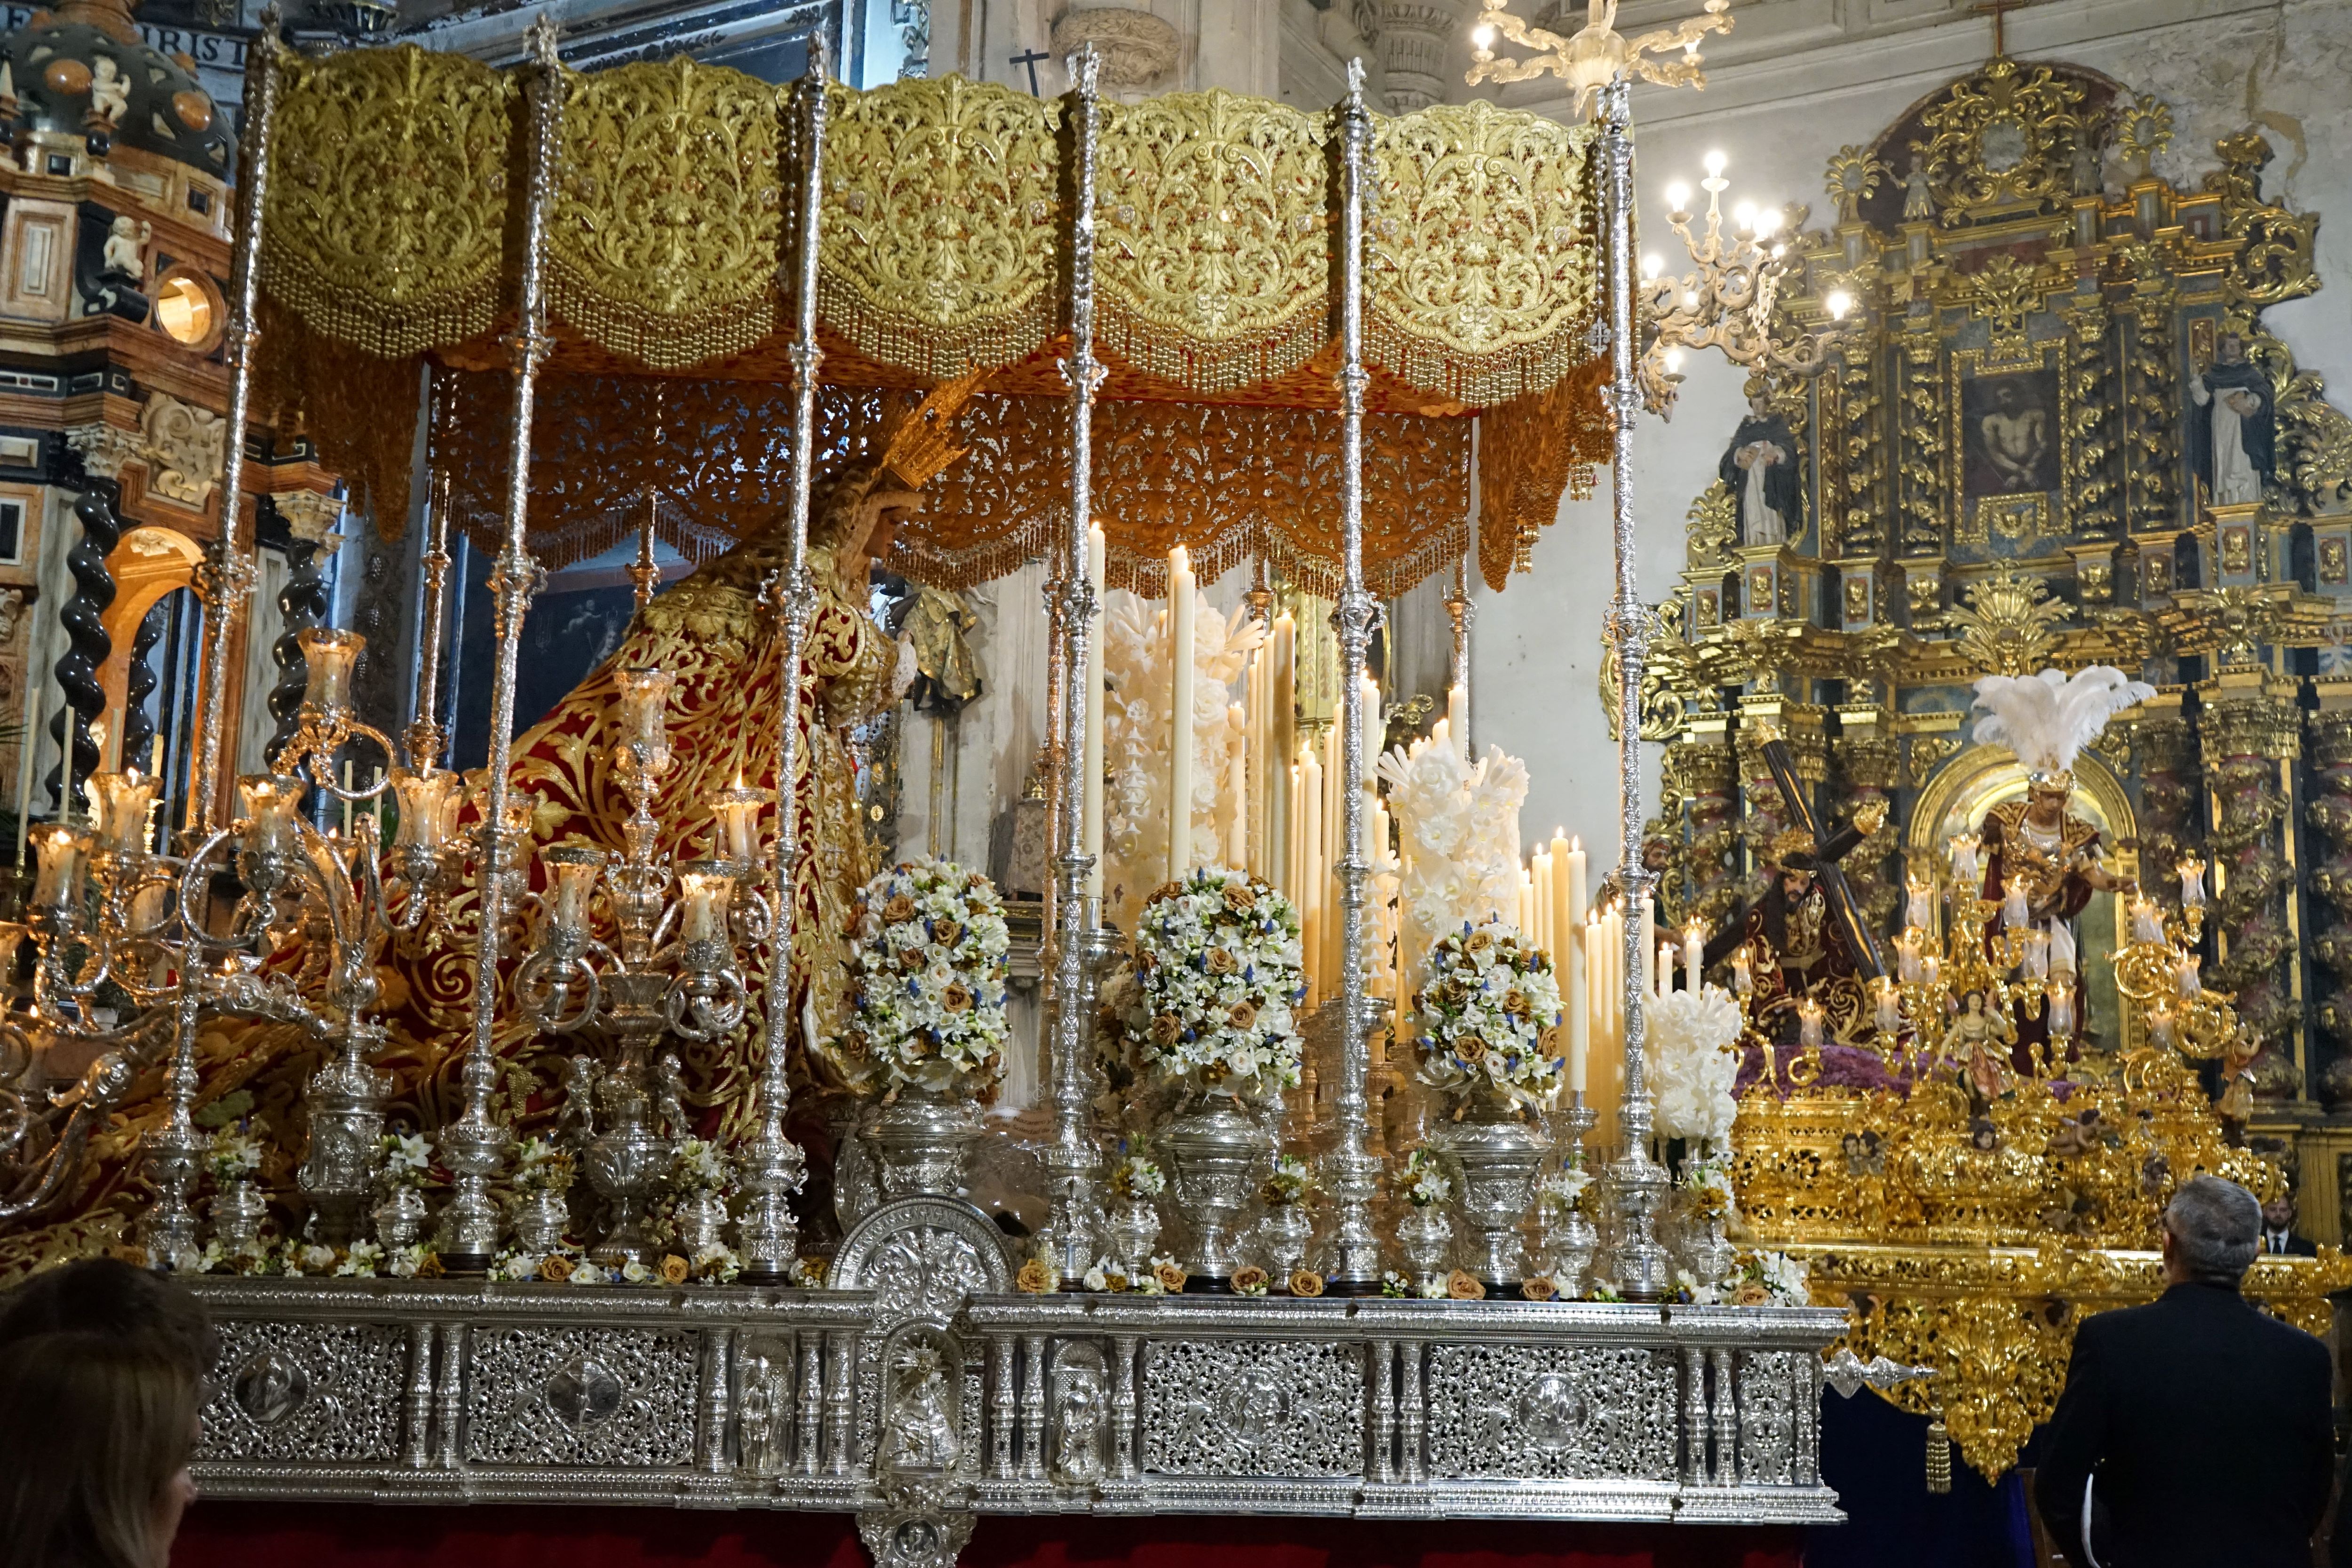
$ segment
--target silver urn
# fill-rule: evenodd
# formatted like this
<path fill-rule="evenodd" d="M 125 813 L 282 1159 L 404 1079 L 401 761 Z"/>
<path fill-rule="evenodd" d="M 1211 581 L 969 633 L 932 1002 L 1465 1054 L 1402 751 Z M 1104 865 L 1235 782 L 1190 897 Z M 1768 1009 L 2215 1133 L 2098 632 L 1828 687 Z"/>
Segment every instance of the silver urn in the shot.
<path fill-rule="evenodd" d="M 570 1223 L 569 1206 L 564 1192 L 542 1186 L 526 1194 L 519 1200 L 513 1217 L 512 1227 L 517 1252 L 530 1256 L 542 1256 L 560 1250 Z"/>
<path fill-rule="evenodd" d="M 1257 1241 L 1276 1285 L 1285 1287 L 1291 1277 L 1305 1268 L 1307 1256 L 1315 1237 L 1312 1214 L 1305 1203 L 1271 1204 L 1256 1229 Z"/>
<path fill-rule="evenodd" d="M 1407 1261 L 1416 1293 L 1425 1297 L 1438 1297 L 1446 1294 L 1449 1255 L 1454 1237 L 1453 1225 L 1440 1204 L 1413 1205 L 1397 1226 L 1398 1241 Z"/>
<path fill-rule="evenodd" d="M 371 1213 L 376 1243 L 389 1254 L 406 1248 L 422 1239 L 429 1215 L 425 1196 L 413 1185 L 399 1182 L 391 1187 Z"/>
<path fill-rule="evenodd" d="M 893 1100 L 880 1108 L 860 1134 L 874 1155 L 882 1199 L 887 1202 L 920 1194 L 958 1195 L 962 1192 L 971 1144 L 980 1135 L 971 1098 L 910 1085 L 900 1089 Z"/>
<path fill-rule="evenodd" d="M 1490 1289 L 1515 1287 L 1524 1277 L 1523 1226 L 1533 1197 L 1536 1176 L 1549 1149 L 1541 1132 L 1504 1108 L 1474 1106 L 1465 1120 L 1445 1122 L 1431 1140 L 1456 1161 L 1462 1173 L 1460 1205 L 1462 1215 L 1473 1234 L 1473 1254 L 1467 1265 Z"/>
<path fill-rule="evenodd" d="M 231 1258 L 251 1251 L 257 1242 L 259 1230 L 268 1213 L 266 1198 L 252 1180 L 239 1177 L 216 1194 L 210 1209 L 214 1237 Z"/>
<path fill-rule="evenodd" d="M 1191 1225 L 1191 1242 L 1184 1259 L 1188 1274 L 1217 1280 L 1227 1279 L 1240 1264 L 1235 1231 L 1241 1215 L 1253 1199 L 1272 1152 L 1273 1138 L 1268 1129 L 1227 1097 L 1217 1097 L 1202 1107 L 1172 1121 L 1160 1134 L 1179 1202 Z"/>
<path fill-rule="evenodd" d="M 1156 1204 L 1146 1198 L 1122 1198 L 1111 1207 L 1103 1229 L 1110 1246 L 1115 1270 L 1132 1281 L 1140 1280 L 1149 1270 L 1152 1247 L 1160 1234 L 1162 1226 Z"/>

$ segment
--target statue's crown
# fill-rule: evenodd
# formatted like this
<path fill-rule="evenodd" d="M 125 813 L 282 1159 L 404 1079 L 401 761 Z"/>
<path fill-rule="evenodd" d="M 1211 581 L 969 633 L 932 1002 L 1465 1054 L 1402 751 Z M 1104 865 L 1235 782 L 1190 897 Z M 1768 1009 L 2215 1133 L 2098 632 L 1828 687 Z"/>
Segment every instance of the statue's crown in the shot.
<path fill-rule="evenodd" d="M 921 489 L 930 479 L 967 454 L 969 447 L 952 444 L 952 420 L 989 373 L 984 370 L 945 381 L 928 393 L 915 409 L 886 426 L 880 468 L 887 479 L 909 490 Z"/>

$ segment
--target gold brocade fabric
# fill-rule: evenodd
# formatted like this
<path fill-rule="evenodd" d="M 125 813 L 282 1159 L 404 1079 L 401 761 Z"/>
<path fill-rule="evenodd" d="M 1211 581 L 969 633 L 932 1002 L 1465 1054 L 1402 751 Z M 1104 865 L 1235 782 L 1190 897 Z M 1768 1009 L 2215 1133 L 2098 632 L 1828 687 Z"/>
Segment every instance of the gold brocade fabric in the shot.
<path fill-rule="evenodd" d="M 265 222 L 261 282 L 320 334 L 376 355 L 397 359 L 486 332 L 500 303 L 509 143 L 519 80 L 465 57 L 404 48 L 341 51 L 322 61 L 288 53 Z"/>
<path fill-rule="evenodd" d="M 516 155 L 517 81 L 462 57 L 402 47 L 289 61 L 263 248 L 265 286 L 321 336 L 391 358 L 479 340 L 512 288 L 504 230 Z M 1038 352 L 1061 321 L 1064 163 L 1060 102 L 952 77 L 830 90 L 818 304 L 827 330 L 882 369 L 926 381 L 1012 364 Z M 724 68 L 676 61 L 566 77 L 562 157 L 548 243 L 556 313 L 594 346 L 658 370 L 700 365 L 772 340 L 793 160 L 779 146 L 787 91 Z M 1098 300 L 1106 347 L 1189 396 L 1220 397 L 1299 369 L 1329 335 L 1333 277 L 1329 117 L 1213 91 L 1105 106 L 1097 154 Z M 1588 129 L 1475 103 L 1375 121 L 1378 174 L 1368 258 L 1367 347 L 1372 368 L 1420 391 L 1481 405 L 1542 390 L 1591 356 L 1586 335 L 1596 295 Z"/>
<path fill-rule="evenodd" d="M 690 558 L 704 559 L 781 520 L 786 501 L 792 399 L 784 389 L 757 383 L 552 374 L 542 377 L 534 431 L 530 514 L 533 553 L 552 567 L 593 557 L 632 535 L 642 521 L 648 489 L 660 495 L 656 531 Z M 1112 583 L 1156 595 L 1170 546 L 1181 541 L 1207 576 L 1259 555 L 1314 592 L 1336 587 L 1340 420 L 1328 410 L 1114 400 L 1096 405 L 1094 509 L 1108 538 Z M 899 530 L 889 566 L 933 587 L 961 589 L 1001 574 L 1042 552 L 1067 502 L 1067 402 L 1055 398 L 978 396 L 959 416 L 955 440 L 971 451 L 927 487 L 924 511 Z M 1367 579 L 1377 593 L 1397 594 L 1458 555 L 1467 543 L 1470 422 L 1461 418 L 1381 414 L 1366 418 L 1364 552 Z M 449 433 L 434 459 L 452 473 L 456 520 L 486 551 L 499 548 L 507 376 L 455 374 Z M 820 489 L 877 430 L 889 393 L 827 385 L 821 390 L 816 446 Z"/>
<path fill-rule="evenodd" d="M 554 309 L 606 346 L 656 369 L 675 369 L 747 348 L 775 329 L 775 267 L 781 241 L 782 173 L 778 161 L 780 104 L 772 89 L 741 73 L 678 58 L 567 77 L 562 179 L 548 234 Z"/>
<path fill-rule="evenodd" d="M 313 441 L 320 464 L 347 480 L 354 505 L 371 515 L 384 540 L 399 540 L 407 522 L 423 357 L 383 358 L 311 331 L 298 313 L 264 296 L 256 350 L 255 423 L 274 433 L 281 454 L 298 434 Z"/>

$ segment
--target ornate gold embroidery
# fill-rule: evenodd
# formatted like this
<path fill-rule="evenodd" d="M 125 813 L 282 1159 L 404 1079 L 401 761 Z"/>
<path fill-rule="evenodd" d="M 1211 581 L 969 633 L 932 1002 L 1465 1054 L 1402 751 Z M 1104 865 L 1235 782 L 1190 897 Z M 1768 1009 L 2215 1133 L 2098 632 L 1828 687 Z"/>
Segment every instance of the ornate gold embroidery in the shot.
<path fill-rule="evenodd" d="M 1001 87 L 951 77 L 894 83 L 868 93 L 834 88 L 827 143 L 820 300 L 829 323 L 867 355 L 939 379 L 1024 357 L 1040 345 L 1053 326 L 1058 215 L 1056 136 L 1061 106 Z"/>
<path fill-rule="evenodd" d="M 499 305 L 513 79 L 467 58 L 406 47 L 348 51 L 321 61 L 288 55 L 263 250 L 264 281 L 318 331 L 383 357 L 401 357 L 488 331 Z"/>
<path fill-rule="evenodd" d="M 1212 393 L 1272 378 L 1296 367 L 1319 348 L 1328 331 L 1326 130 L 1322 121 L 1282 105 L 1219 91 L 1163 96 L 1132 106 L 1106 105 L 1097 155 L 1107 178 L 1097 203 L 1098 272 L 1105 296 L 1102 336 L 1118 353 L 1152 375 Z"/>
<path fill-rule="evenodd" d="M 1593 127 L 1563 125 L 1481 103 L 1433 107 L 1378 125 L 1375 143 L 1381 175 L 1374 226 L 1369 342 L 1373 356 L 1409 384 L 1481 405 L 1544 388 L 1592 355 L 1585 339 L 1597 300 L 1597 263 L 1586 174 Z"/>
<path fill-rule="evenodd" d="M 701 66 L 683 58 L 567 78 L 562 182 L 549 233 L 555 309 L 604 346 L 660 369 L 674 369 L 750 347 L 772 330 L 781 208 L 777 100 L 773 89 L 737 71 Z"/>

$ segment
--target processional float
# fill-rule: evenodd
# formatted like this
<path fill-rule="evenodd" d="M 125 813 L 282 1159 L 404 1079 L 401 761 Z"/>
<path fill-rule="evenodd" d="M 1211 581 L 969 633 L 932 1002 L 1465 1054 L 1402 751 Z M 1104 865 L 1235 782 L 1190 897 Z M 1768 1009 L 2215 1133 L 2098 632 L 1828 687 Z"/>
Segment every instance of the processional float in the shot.
<path fill-rule="evenodd" d="M 530 530 L 534 414 L 554 340 L 549 236 L 558 207 L 583 197 L 551 26 L 517 75 L 523 101 L 488 764 L 471 795 L 442 763 L 446 735 L 425 716 L 397 746 L 354 718 L 348 696 L 356 638 L 306 636 L 310 684 L 297 740 L 238 784 L 242 816 L 224 809 L 224 697 L 233 616 L 208 622 L 191 831 L 176 856 L 149 848 L 152 786 L 123 774 L 96 780 L 90 832 L 58 826 L 40 841 L 28 1027 L 100 1052 L 75 1107 L 31 1168 L 27 1210 L 51 1204 L 157 1058 L 164 1108 L 144 1141 L 152 1196 L 136 1244 L 152 1265 L 185 1270 L 219 1317 L 223 1368 L 207 1411 L 199 1483 L 212 1495 L 467 1501 L 728 1502 L 855 1510 L 877 1560 L 949 1562 L 982 1511 L 1263 1511 L 1758 1521 L 1840 1517 L 1818 1459 L 1822 1351 L 1845 1329 L 1843 1314 L 1802 1305 L 1696 1305 L 1657 1230 L 1670 1185 L 1652 1147 L 1643 977 L 1650 931 L 1622 928 L 1623 1090 L 1616 1146 L 1603 1150 L 1598 1234 L 1566 1248 L 1601 1300 L 1402 1299 L 1383 1294 L 1385 1161 L 1372 1125 L 1371 1040 L 1382 1010 L 1366 992 L 1365 884 L 1373 851 L 1363 791 L 1342 790 L 1339 966 L 1322 1020 L 1338 1082 L 1319 1173 L 1334 1199 L 1324 1270 L 1286 1296 L 1074 1288 L 1105 1247 L 1106 1155 L 1096 1121 L 1091 1037 L 1106 967 L 1119 947 L 1089 889 L 1074 763 L 1084 731 L 1100 610 L 1091 572 L 1102 108 L 1086 53 L 1073 58 L 1063 163 L 1014 172 L 1067 198 L 1038 203 L 1050 218 L 1069 457 L 1066 507 L 1044 537 L 1053 564 L 1045 1247 L 1018 1268 L 1001 1232 L 947 1182 L 905 1187 L 850 1228 L 821 1267 L 801 1257 L 791 1200 L 806 1158 L 788 1131 L 796 889 L 807 847 L 791 794 L 803 766 L 795 689 L 818 596 L 810 552 L 812 488 L 820 453 L 824 226 L 839 188 L 827 174 L 828 116 L 861 96 L 826 83 L 821 58 L 769 144 L 743 199 L 788 211 L 793 395 L 782 557 L 762 591 L 796 681 L 776 685 L 778 794 L 770 855 L 759 854 L 756 789 L 712 797 L 717 840 L 701 859 L 665 855 L 648 804 L 672 761 L 663 685 L 631 674 L 616 691 L 612 787 L 629 802 L 618 857 L 543 852 L 534 892 L 531 800 L 515 786 L 511 742 L 523 619 L 541 573 Z M 1524 116 L 1505 127 L 1570 197 L 1559 213 L 1512 209 L 1479 220 L 1533 231 L 1535 250 L 1589 244 L 1564 214 L 1598 191 L 1608 319 L 1575 320 L 1562 364 L 1607 359 L 1622 786 L 1621 891 L 1639 905 L 1650 878 L 1641 858 L 1640 700 L 1650 621 L 1634 593 L 1631 426 L 1642 401 L 1633 271 L 1630 72 L 1692 79 L 1699 35 L 1555 40 L 1599 95 L 1598 133 L 1572 132 Z M 1335 244 L 1311 283 L 1334 300 L 1334 354 L 1316 361 L 1338 385 L 1338 540 L 1334 574 L 1340 689 L 1359 691 L 1378 612 L 1365 568 L 1368 252 L 1374 250 L 1375 126 L 1356 83 L 1330 121 Z M 250 1270 L 257 1232 L 249 1145 L 196 1121 L 209 1030 L 279 1025 L 328 1050 L 310 1085 L 300 1186 L 316 1230 Z M 233 374 L 226 488 L 234 496 L 252 415 L 274 163 L 289 155 L 313 191 L 331 142 L 289 147 L 279 138 L 290 106 L 315 130 L 335 124 L 340 61 L 292 62 L 272 27 L 253 49 L 229 347 Z M 426 932 L 466 952 L 475 972 L 458 1101 L 428 1147 L 387 1131 L 378 953 Z M 512 1149 L 497 1044 L 506 1029 L 561 1036 L 600 1020 L 620 1039 L 617 1066 L 575 1060 L 580 1126 Z M 761 1069 L 731 1149 L 697 1138 L 664 1043 L 730 1038 L 758 1005 Z M 691 1258 L 667 1257 L 645 1237 L 643 1210 L 660 1163 L 731 1164 L 745 1198 L 739 1214 L 709 1184 L 675 1216 Z M 1574 398 L 1536 402 L 1522 447 L 1549 448 L 1516 476 L 1546 517 L 1579 448 Z M 608 1202 L 604 1237 L 579 1259 L 559 1254 L 561 1193 L 576 1171 Z M 453 61 L 443 102 L 499 120 L 513 80 Z M 211 603 L 233 606 L 252 568 L 235 507 L 228 509 Z M 376 107 L 416 114 L 436 66 L 413 50 L 374 68 L 409 79 Z M 925 124 L 934 148 L 1001 154 L 1003 127 Z M 1342 775 L 1369 776 L 1365 704 L 1340 709 Z M 144 1009 L 131 1026 L 100 1030 L 89 1004 L 110 981 Z M 355 740 L 384 752 L 389 775 L 364 788 L 334 762 Z M 1508 1274 L 1516 1224 L 1481 1221 L 1486 1273 Z M 1847 1355 L 1831 1381 L 1884 1386 L 1909 1370 Z M 451 1194 L 427 1243 L 420 1174 L 436 1160 Z M 346 835 L 324 832 L 305 805 L 329 798 L 361 807 Z M 436 504 L 427 584 L 438 623 L 447 509 Z M 1580 1105 L 1560 1116 L 1565 1146 L 1544 1152 L 1581 1175 Z M 194 1206 L 208 1163 L 218 1191 L 208 1243 Z M 385 851 L 368 808 L 398 802 L 397 842 Z M 457 314 L 488 327 L 499 273 Z M 519 1199 L 507 1249 L 496 1186 Z M 1656 68 L 1640 57 L 1663 43 L 1686 51 Z"/>

